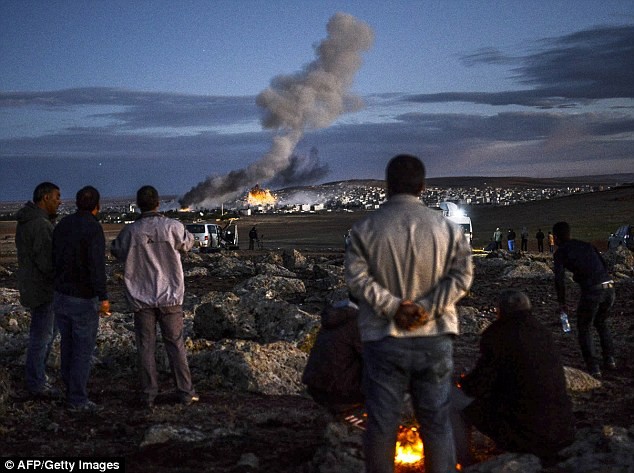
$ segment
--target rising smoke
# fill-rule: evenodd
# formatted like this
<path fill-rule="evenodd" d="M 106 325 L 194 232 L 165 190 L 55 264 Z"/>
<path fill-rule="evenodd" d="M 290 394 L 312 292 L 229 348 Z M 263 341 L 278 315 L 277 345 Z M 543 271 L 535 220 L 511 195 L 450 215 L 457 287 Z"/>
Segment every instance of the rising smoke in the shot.
<path fill-rule="evenodd" d="M 369 49 L 373 40 L 373 33 L 369 26 L 348 14 L 336 13 L 327 24 L 328 36 L 316 48 L 316 59 L 296 74 L 277 76 L 272 80 L 270 86 L 257 96 L 256 104 L 263 109 L 262 127 L 277 131 L 270 149 L 262 158 L 243 169 L 235 170 L 224 176 L 211 176 L 188 191 L 179 201 L 182 207 L 203 206 L 212 207 L 234 198 L 256 183 L 267 183 L 283 172 L 285 181 L 296 183 L 300 176 L 293 177 L 294 170 L 306 172 L 306 168 L 298 165 L 297 160 L 292 159 L 295 147 L 307 129 L 326 127 L 342 114 L 361 105 L 359 99 L 348 95 L 355 75 L 362 63 L 361 53 Z"/>

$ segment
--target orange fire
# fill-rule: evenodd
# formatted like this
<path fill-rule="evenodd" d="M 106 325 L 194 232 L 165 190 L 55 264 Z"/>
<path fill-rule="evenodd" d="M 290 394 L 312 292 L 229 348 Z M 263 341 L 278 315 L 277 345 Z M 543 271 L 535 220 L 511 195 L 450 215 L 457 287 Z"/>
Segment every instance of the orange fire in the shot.
<path fill-rule="evenodd" d="M 247 203 L 252 206 L 265 205 L 273 205 L 277 202 L 275 196 L 271 194 L 270 190 L 260 188 L 257 183 L 249 192 L 247 196 Z"/>
<path fill-rule="evenodd" d="M 395 463 L 398 464 L 414 464 L 423 461 L 424 457 L 424 452 L 423 443 L 416 427 L 410 427 L 400 426 L 397 436 Z"/>

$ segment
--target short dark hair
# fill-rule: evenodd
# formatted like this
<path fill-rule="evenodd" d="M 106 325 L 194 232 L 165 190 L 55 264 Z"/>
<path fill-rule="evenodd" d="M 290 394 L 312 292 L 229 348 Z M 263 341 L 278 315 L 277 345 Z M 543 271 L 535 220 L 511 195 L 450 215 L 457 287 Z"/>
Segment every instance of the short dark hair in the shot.
<path fill-rule="evenodd" d="M 140 188 L 137 192 L 136 201 L 139 209 L 143 212 L 151 211 L 155 209 L 159 206 L 159 196 L 158 192 L 154 187 L 149 185 L 145 185 Z"/>
<path fill-rule="evenodd" d="M 562 221 L 556 223 L 553 227 L 552 234 L 560 240 L 566 240 L 570 239 L 571 231 L 570 226 L 566 221 Z"/>
<path fill-rule="evenodd" d="M 44 196 L 56 190 L 61 190 L 58 186 L 50 182 L 42 182 L 36 186 L 33 192 L 33 202 L 35 203 L 39 202 L 43 200 Z"/>
<path fill-rule="evenodd" d="M 85 211 L 93 211 L 99 204 L 100 199 L 100 195 L 97 189 L 92 186 L 85 186 L 77 192 L 76 197 L 76 203 L 78 210 Z"/>
<path fill-rule="evenodd" d="M 532 308 L 530 300 L 525 293 L 516 289 L 506 289 L 501 292 L 499 296 L 498 303 L 500 317 L 512 317 L 524 315 L 530 315 Z"/>
<path fill-rule="evenodd" d="M 421 160 L 416 156 L 405 154 L 401 154 L 392 158 L 389 162 L 386 168 L 386 181 L 389 195 L 402 194 L 407 194 L 418 195 L 424 187 L 425 177 L 425 167 Z"/>

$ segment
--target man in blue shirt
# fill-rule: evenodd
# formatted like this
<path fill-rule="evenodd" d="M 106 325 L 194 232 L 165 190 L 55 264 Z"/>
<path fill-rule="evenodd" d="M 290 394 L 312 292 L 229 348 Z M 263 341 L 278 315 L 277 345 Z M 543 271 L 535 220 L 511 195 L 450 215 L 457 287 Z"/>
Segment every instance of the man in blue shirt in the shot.
<path fill-rule="evenodd" d="M 61 337 L 61 372 L 63 381 L 66 387 L 67 403 L 70 410 L 93 412 L 99 410 L 98 406 L 88 398 L 87 385 L 90 373 L 92 356 L 95 346 L 99 323 L 99 314 L 106 316 L 111 315 L 106 286 L 105 259 L 105 239 L 102 227 L 95 217 L 100 209 L 99 201 L 100 197 L 98 190 L 91 186 L 86 186 L 78 191 L 76 197 L 77 212 L 62 219 L 53 232 L 53 262 L 55 273 L 54 313 Z"/>

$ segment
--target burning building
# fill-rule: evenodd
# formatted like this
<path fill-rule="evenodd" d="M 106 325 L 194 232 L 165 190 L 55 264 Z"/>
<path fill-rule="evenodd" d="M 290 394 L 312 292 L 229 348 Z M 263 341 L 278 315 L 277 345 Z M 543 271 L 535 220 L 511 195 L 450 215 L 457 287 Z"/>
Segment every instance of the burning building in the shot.
<path fill-rule="evenodd" d="M 271 206 L 275 205 L 277 200 L 275 196 L 273 195 L 269 189 L 263 189 L 257 184 L 247 193 L 247 205 L 252 206 Z"/>

